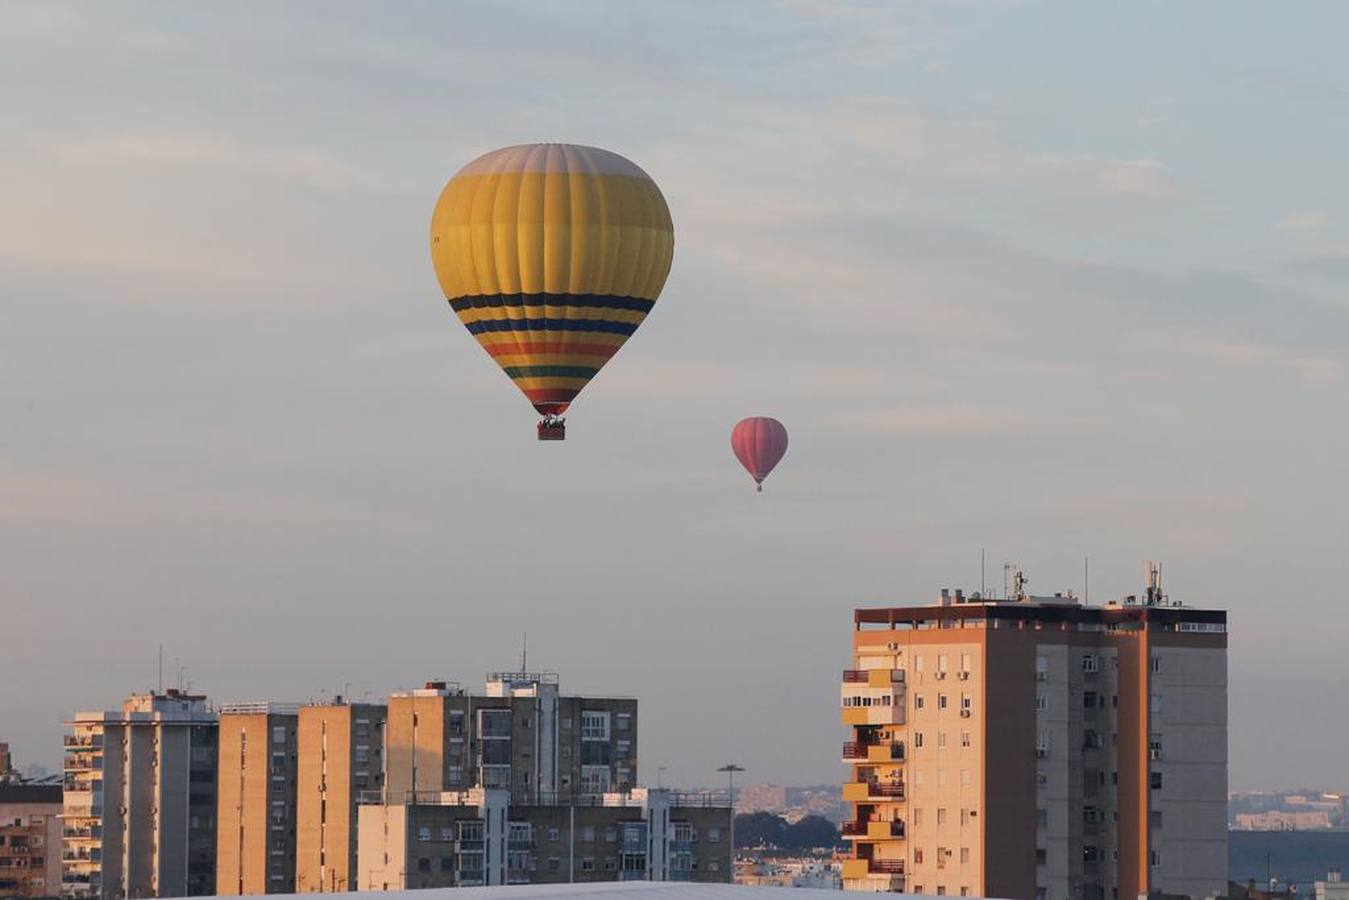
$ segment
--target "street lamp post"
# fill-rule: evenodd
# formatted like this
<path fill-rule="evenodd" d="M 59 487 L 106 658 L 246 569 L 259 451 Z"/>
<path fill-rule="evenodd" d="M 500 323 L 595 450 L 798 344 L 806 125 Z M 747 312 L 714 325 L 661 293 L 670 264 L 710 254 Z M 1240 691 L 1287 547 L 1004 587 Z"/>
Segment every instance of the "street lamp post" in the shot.
<path fill-rule="evenodd" d="M 730 812 L 729 840 L 730 844 L 730 882 L 734 885 L 736 877 L 735 864 L 736 854 L 734 821 L 735 823 L 735 800 L 733 779 L 736 772 L 745 772 L 744 767 L 731 763 L 718 768 L 718 772 L 726 772 L 728 779 L 728 789 Z"/>

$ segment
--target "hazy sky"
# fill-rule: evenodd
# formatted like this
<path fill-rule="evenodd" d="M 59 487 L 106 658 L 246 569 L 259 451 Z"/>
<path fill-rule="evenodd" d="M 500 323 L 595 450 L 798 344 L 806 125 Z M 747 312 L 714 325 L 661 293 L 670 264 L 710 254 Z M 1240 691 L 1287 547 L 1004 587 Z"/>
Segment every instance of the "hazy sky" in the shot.
<path fill-rule="evenodd" d="M 564 689 L 639 696 L 644 777 L 705 784 L 726 760 L 747 766 L 749 781 L 840 781 L 839 671 L 847 666 L 853 607 L 929 600 L 941 586 L 978 588 L 980 547 L 998 584 L 1003 561 L 1022 563 L 1039 592 L 1081 587 L 1083 556 L 1091 555 L 1093 600 L 1138 591 L 1144 558 L 1160 558 L 1172 597 L 1231 610 L 1231 786 L 1338 785 L 1349 728 L 1335 687 L 1349 680 L 1344 654 L 1349 378 L 1349 68 L 1342 53 L 1349 8 L 1339 3 L 1078 4 L 567 3 L 3 5 L 0 16 L 0 728 L 20 760 L 57 764 L 62 718 L 154 684 L 158 642 L 213 699 L 300 699 L 343 690 L 375 697 L 440 676 L 478 687 L 486 669 L 515 665 L 527 629 L 530 666 L 560 671 Z M 427 248 L 428 215 L 443 183 L 466 161 L 497 146 L 534 141 L 593 143 L 633 158 L 663 187 L 677 228 L 674 268 L 652 316 L 572 408 L 565 444 L 535 442 L 532 410 L 453 317 L 435 285 Z M 792 432 L 788 456 L 759 496 L 727 446 L 732 423 L 755 413 L 780 417 Z"/>

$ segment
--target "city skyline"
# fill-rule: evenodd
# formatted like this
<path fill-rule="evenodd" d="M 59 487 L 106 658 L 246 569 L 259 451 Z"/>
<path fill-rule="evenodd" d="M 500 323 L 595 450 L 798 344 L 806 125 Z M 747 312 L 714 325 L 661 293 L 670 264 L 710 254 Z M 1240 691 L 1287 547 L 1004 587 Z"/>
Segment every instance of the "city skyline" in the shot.
<path fill-rule="evenodd" d="M 569 692 L 638 696 L 644 709 L 645 781 L 716 785 L 716 768 L 736 761 L 754 782 L 838 783 L 838 672 L 849 664 L 853 608 L 931 602 L 941 588 L 979 589 L 981 551 L 995 587 L 1007 561 L 1029 572 L 1033 594 L 1082 589 L 1089 556 L 1092 604 L 1142 591 L 1142 560 L 1159 558 L 1173 599 L 1230 612 L 1230 788 L 1336 785 L 1346 727 L 1311 701 L 1344 676 L 1337 638 L 1349 621 L 1333 595 L 1349 512 L 1343 500 L 1349 425 L 1342 414 L 1349 354 L 1349 190 L 1338 171 L 1349 142 L 1340 42 L 1349 9 L 1328 2 L 1275 11 L 1255 3 L 1091 9 L 1030 3 L 881 9 L 789 2 L 637 8 L 600 3 L 415 6 L 379 16 L 356 4 L 131 13 L 59 3 L 7 4 L 0 21 L 0 97 L 15 124 L 0 137 L 0 305 L 0 608 L 0 655 L 25 677 L 0 691 L 0 722 L 17 764 L 58 767 L 63 721 L 155 685 L 159 645 L 214 702 L 381 696 L 441 677 L 471 685 L 516 659 L 524 632 L 537 667 L 562 673 Z M 676 232 L 673 270 L 651 317 L 574 406 L 564 444 L 536 444 L 531 410 L 453 319 L 432 273 L 426 235 L 435 196 L 461 165 L 494 147 L 546 139 L 610 147 L 646 169 L 667 197 Z M 730 427 L 758 414 L 782 419 L 792 446 L 759 496 L 730 452 Z"/>

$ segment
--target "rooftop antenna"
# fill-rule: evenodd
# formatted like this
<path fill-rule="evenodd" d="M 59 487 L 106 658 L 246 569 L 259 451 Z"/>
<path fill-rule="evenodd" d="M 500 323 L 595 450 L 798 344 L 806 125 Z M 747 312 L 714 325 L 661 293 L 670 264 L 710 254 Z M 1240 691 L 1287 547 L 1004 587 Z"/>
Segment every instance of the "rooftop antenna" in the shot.
<path fill-rule="evenodd" d="M 1002 598 L 1004 601 L 1010 599 L 1009 588 L 1009 579 L 1012 566 L 1010 563 L 1005 563 L 1003 567 L 1004 571 L 1003 586 L 1003 594 Z"/>
<path fill-rule="evenodd" d="M 1084 555 L 1084 605 L 1089 605 L 1090 601 L 1089 586 L 1089 557 Z"/>
<path fill-rule="evenodd" d="M 522 631 L 522 638 L 521 673 L 528 672 L 527 663 L 527 631 Z"/>
<path fill-rule="evenodd" d="M 1029 583 L 1029 578 L 1025 576 L 1024 572 L 1018 567 L 1012 573 L 1014 593 L 1014 600 L 1021 601 L 1026 598 L 1025 589 L 1025 585 Z"/>
<path fill-rule="evenodd" d="M 981 599 L 986 597 L 985 561 L 985 552 L 984 548 L 981 548 L 980 558 L 981 580 L 981 590 L 980 595 Z"/>
<path fill-rule="evenodd" d="M 1161 568 L 1160 564 L 1149 560 L 1145 562 L 1146 586 L 1145 597 L 1147 606 L 1159 605 L 1162 599 L 1161 582 Z"/>
<path fill-rule="evenodd" d="M 161 641 L 158 646 L 158 685 L 157 692 L 162 695 L 163 693 L 163 664 L 164 660 L 163 653 L 163 645 Z"/>

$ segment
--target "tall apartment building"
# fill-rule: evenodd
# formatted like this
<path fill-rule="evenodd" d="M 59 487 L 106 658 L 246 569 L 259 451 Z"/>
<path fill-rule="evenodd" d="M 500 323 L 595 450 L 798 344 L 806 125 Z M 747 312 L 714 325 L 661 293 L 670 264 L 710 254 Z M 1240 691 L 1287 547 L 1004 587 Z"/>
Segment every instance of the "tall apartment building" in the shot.
<path fill-rule="evenodd" d="M 298 717 L 295 864 L 295 893 L 355 891 L 357 835 L 357 799 L 364 792 L 380 793 L 383 789 L 385 722 L 388 708 L 382 704 L 348 703 L 337 697 L 335 703 L 300 707 Z"/>
<path fill-rule="evenodd" d="M 60 890 L 62 854 L 61 833 L 62 787 L 56 784 L 26 784 L 0 780 L 0 897 L 51 897 Z"/>
<path fill-rule="evenodd" d="M 263 703 L 226 704 L 219 709 L 219 768 L 216 867 L 216 888 L 219 895 L 290 893 L 295 891 L 296 823 L 299 707 L 294 704 Z"/>
<path fill-rule="evenodd" d="M 633 880 L 724 882 L 731 881 L 730 810 L 722 795 L 691 795 L 640 788 L 624 793 L 608 793 L 591 803 L 540 801 L 515 805 L 505 789 L 476 788 L 423 799 L 416 804 L 370 803 L 360 807 L 359 889 L 367 891 L 478 885 L 531 884 Z"/>
<path fill-rule="evenodd" d="M 4 781 L 13 776 L 12 758 L 8 744 L 4 742 L 0 742 L 0 781 Z"/>
<path fill-rule="evenodd" d="M 215 886 L 217 721 L 204 696 L 172 691 L 130 695 L 119 711 L 77 712 L 65 737 L 62 892 L 64 896 L 102 898 L 170 897 L 213 894 Z"/>
<path fill-rule="evenodd" d="M 504 672 L 488 674 L 484 695 L 472 695 L 452 684 L 431 682 L 423 689 L 392 694 L 389 705 L 387 788 L 390 798 L 402 800 L 477 787 L 508 790 L 514 803 L 575 797 L 597 800 L 607 792 L 629 790 L 637 779 L 637 703 L 635 699 L 562 696 L 555 673 Z"/>
<path fill-rule="evenodd" d="M 1119 900 L 1154 891 L 1198 897 L 1220 895 L 1226 890 L 1226 613 L 1174 605 L 1161 593 L 1158 569 L 1151 567 L 1146 595 L 1103 606 L 1085 606 L 1070 596 L 1030 597 L 1018 586 L 1009 601 L 945 592 L 933 605 L 855 610 L 854 665 L 843 674 L 842 722 L 854 730 L 842 753 L 853 772 L 843 794 L 854 810 L 843 831 L 856 847 L 843 872 L 846 889 L 1057 900 Z"/>

